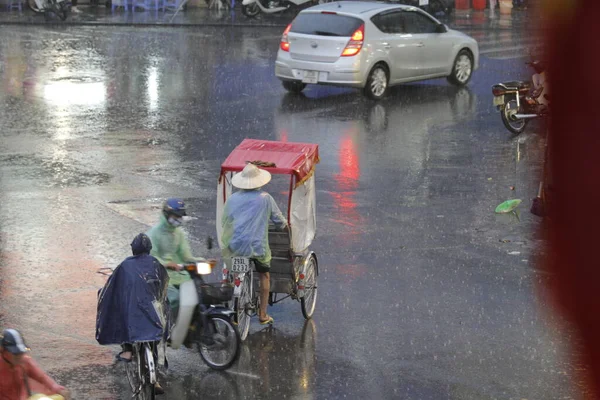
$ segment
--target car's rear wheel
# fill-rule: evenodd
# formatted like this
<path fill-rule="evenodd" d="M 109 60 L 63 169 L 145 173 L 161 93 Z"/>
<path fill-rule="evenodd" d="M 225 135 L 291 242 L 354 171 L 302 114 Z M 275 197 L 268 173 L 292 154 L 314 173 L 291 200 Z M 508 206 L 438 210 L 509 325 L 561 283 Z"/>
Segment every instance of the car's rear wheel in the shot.
<path fill-rule="evenodd" d="M 459 86 L 463 86 L 467 84 L 470 80 L 472 76 L 473 68 L 473 58 L 470 52 L 466 50 L 461 50 L 458 54 L 453 64 L 452 71 L 448 79 L 452 84 Z"/>
<path fill-rule="evenodd" d="M 282 81 L 283 86 L 288 92 L 298 94 L 302 92 L 305 88 L 307 84 L 297 81 Z"/>
<path fill-rule="evenodd" d="M 366 96 L 374 100 L 379 100 L 383 98 L 387 92 L 388 88 L 389 78 L 389 74 L 387 68 L 382 64 L 377 64 L 371 71 L 368 78 L 365 86 L 363 90 L 365 95 Z"/>

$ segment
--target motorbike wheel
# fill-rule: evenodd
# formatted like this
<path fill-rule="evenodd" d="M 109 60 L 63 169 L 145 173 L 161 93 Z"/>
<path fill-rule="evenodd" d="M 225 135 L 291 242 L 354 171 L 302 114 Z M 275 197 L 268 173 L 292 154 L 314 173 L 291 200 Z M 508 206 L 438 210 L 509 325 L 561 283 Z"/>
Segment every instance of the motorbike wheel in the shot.
<path fill-rule="evenodd" d="M 249 331 L 250 321 L 251 317 L 247 309 L 252 306 L 253 293 L 250 293 L 250 274 L 246 274 L 242 283 L 241 294 L 238 298 L 235 299 L 234 308 L 236 321 L 238 326 L 239 334 L 242 341 L 246 339 Z"/>
<path fill-rule="evenodd" d="M 528 121 L 525 119 L 513 120 L 512 116 L 518 112 L 517 104 L 516 99 L 512 99 L 505 102 L 503 109 L 501 111 L 501 115 L 502 121 L 505 126 L 508 130 L 514 134 L 519 134 L 524 131 Z"/>
<path fill-rule="evenodd" d="M 44 11 L 41 9 L 39 9 L 35 1 L 36 0 L 27 0 L 27 5 L 33 12 L 37 13 L 41 13 Z"/>
<path fill-rule="evenodd" d="M 62 21 L 66 20 L 67 16 L 66 11 L 61 7 L 62 6 L 55 1 L 57 0 L 49 0 L 49 1 L 51 8 L 55 15 L 59 17 Z"/>
<path fill-rule="evenodd" d="M 221 316 L 209 316 L 208 321 L 209 327 L 200 327 L 200 339 L 198 346 L 200 355 L 204 362 L 211 368 L 215 370 L 224 370 L 230 367 L 239 357 L 241 342 L 240 334 L 236 328 L 227 317 Z"/>
<path fill-rule="evenodd" d="M 301 307 L 303 316 L 307 319 L 311 319 L 314 312 L 316 303 L 317 295 L 317 261 L 315 257 L 311 256 L 304 274 L 305 274 L 305 280 L 304 284 L 305 288 L 304 295 L 301 299 Z"/>
<path fill-rule="evenodd" d="M 255 3 L 251 3 L 253 4 L 246 5 L 242 5 L 242 12 L 246 17 L 253 18 L 260 14 L 261 11 L 259 6 Z"/>

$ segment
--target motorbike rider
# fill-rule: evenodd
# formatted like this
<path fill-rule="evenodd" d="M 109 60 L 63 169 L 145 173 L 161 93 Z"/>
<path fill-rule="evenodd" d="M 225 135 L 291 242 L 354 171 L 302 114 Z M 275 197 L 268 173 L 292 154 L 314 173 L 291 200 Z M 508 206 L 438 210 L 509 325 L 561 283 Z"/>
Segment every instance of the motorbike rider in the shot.
<path fill-rule="evenodd" d="M 28 398 L 35 392 L 50 394 L 56 394 L 62 396 L 66 399 L 70 399 L 70 393 L 66 388 L 58 384 L 43 371 L 28 354 L 29 350 L 24 341 L 20 333 L 14 329 L 7 329 L 3 331 L 0 343 L 0 400 L 23 400 Z"/>
<path fill-rule="evenodd" d="M 545 71 L 546 69 L 543 63 L 539 61 L 535 61 L 530 63 L 531 67 L 536 71 L 532 78 L 533 86 L 533 90 L 531 94 L 532 100 L 545 107 L 547 107 L 549 103 L 549 90 L 547 82 L 546 72 Z"/>
<path fill-rule="evenodd" d="M 259 320 L 262 325 L 274 323 L 273 318 L 267 314 L 267 308 L 270 289 L 270 269 L 271 253 L 268 241 L 268 224 L 270 219 L 278 229 L 287 228 L 287 222 L 272 196 L 261 188 L 271 180 L 271 174 L 267 171 L 259 168 L 252 163 L 248 163 L 243 170 L 232 178 L 232 185 L 241 190 L 234 193 L 227 199 L 221 223 L 223 228 L 222 241 L 224 247 L 222 251 L 223 257 L 228 258 L 237 256 L 250 258 L 254 263 L 260 278 L 260 299 Z"/>
<path fill-rule="evenodd" d="M 146 342 L 162 343 L 163 351 L 167 349 L 165 342 L 170 331 L 169 316 L 169 307 L 167 301 L 167 287 L 169 278 L 165 269 L 158 260 L 149 254 L 152 248 L 151 240 L 147 235 L 140 233 L 133 239 L 131 246 L 133 255 L 125 259 L 114 271 L 99 294 L 96 328 L 96 339 L 101 345 L 122 344 L 122 350 L 117 356 L 118 361 L 131 362 L 133 348 L 131 343 Z M 158 381 L 155 385 L 155 394 L 164 394 L 164 392 Z M 165 364 L 165 360 L 163 356 L 158 361 L 160 366 Z M 154 356 L 158 359 L 158 351 Z"/>
<path fill-rule="evenodd" d="M 164 203 L 160 217 L 160 221 L 147 232 L 152 242 L 152 248 L 151 255 L 155 257 L 167 270 L 169 277 L 168 294 L 168 298 L 171 308 L 173 318 L 176 318 L 179 305 L 179 286 L 185 282 L 191 280 L 189 273 L 181 269 L 178 264 L 183 264 L 202 260 L 192 255 L 188 239 L 181 227 L 183 221 L 183 217 L 187 215 L 184 201 L 177 198 L 169 198 Z"/>

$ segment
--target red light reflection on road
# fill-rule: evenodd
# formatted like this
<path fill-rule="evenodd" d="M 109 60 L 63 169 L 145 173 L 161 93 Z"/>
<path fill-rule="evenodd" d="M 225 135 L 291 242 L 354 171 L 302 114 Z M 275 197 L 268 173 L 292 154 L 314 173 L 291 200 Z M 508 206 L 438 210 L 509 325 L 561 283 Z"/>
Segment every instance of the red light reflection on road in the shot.
<path fill-rule="evenodd" d="M 360 241 L 362 234 L 363 218 L 357 210 L 357 206 L 356 193 L 359 187 L 359 181 L 361 173 L 360 166 L 360 158 L 355 139 L 355 131 L 352 130 L 343 137 L 338 151 L 339 169 L 340 172 L 334 176 L 336 189 L 331 192 L 337 212 L 331 219 L 333 223 L 340 224 L 340 229 L 339 240 L 346 246 Z M 348 272 L 348 279 L 353 280 L 357 278 L 360 274 L 356 275 L 356 271 Z"/>

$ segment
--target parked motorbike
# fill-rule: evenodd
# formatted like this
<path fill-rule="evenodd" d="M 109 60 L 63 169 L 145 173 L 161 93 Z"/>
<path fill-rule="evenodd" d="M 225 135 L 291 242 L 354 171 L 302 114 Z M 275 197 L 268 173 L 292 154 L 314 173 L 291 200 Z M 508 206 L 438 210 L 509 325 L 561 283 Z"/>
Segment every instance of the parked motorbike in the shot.
<path fill-rule="evenodd" d="M 508 130 L 515 134 L 519 134 L 523 132 L 529 120 L 547 116 L 549 112 L 547 105 L 542 103 L 547 103 L 547 98 L 542 99 L 538 96 L 532 96 L 533 83 L 524 81 L 511 81 L 497 84 L 492 87 L 492 92 L 494 96 L 493 104 L 500 112 L 503 123 Z M 540 62 L 532 62 L 527 64 L 537 69 L 539 74 Z"/>
<path fill-rule="evenodd" d="M 307 7 L 328 2 L 331 0 L 243 0 L 242 5 L 242 13 L 248 17 L 252 18 L 255 17 L 262 12 L 263 13 L 270 14 L 282 12 L 294 8 Z"/>
<path fill-rule="evenodd" d="M 177 319 L 170 336 L 170 348 L 178 349 L 182 344 L 190 347 L 197 342 L 201 357 L 208 366 L 216 370 L 223 370 L 228 368 L 238 359 L 241 343 L 239 332 L 231 319 L 234 312 L 223 304 L 232 300 L 234 289 L 232 284 L 220 283 L 206 283 L 202 276 L 211 273 L 214 263 L 201 262 L 182 265 L 184 269 L 189 272 L 192 279 L 180 285 L 180 304 Z"/>
<path fill-rule="evenodd" d="M 422 1 L 416 0 L 400 0 L 399 3 L 408 5 L 418 7 L 422 9 L 431 14 L 435 14 L 441 12 L 447 15 L 453 11 L 455 4 L 454 0 L 430 0 L 424 5 Z"/>
<path fill-rule="evenodd" d="M 53 14 L 57 16 L 64 21 L 68 16 L 71 11 L 72 5 L 70 1 L 66 0 L 27 0 L 27 4 L 30 9 L 36 13 L 43 13 L 47 19 L 51 19 Z"/>

